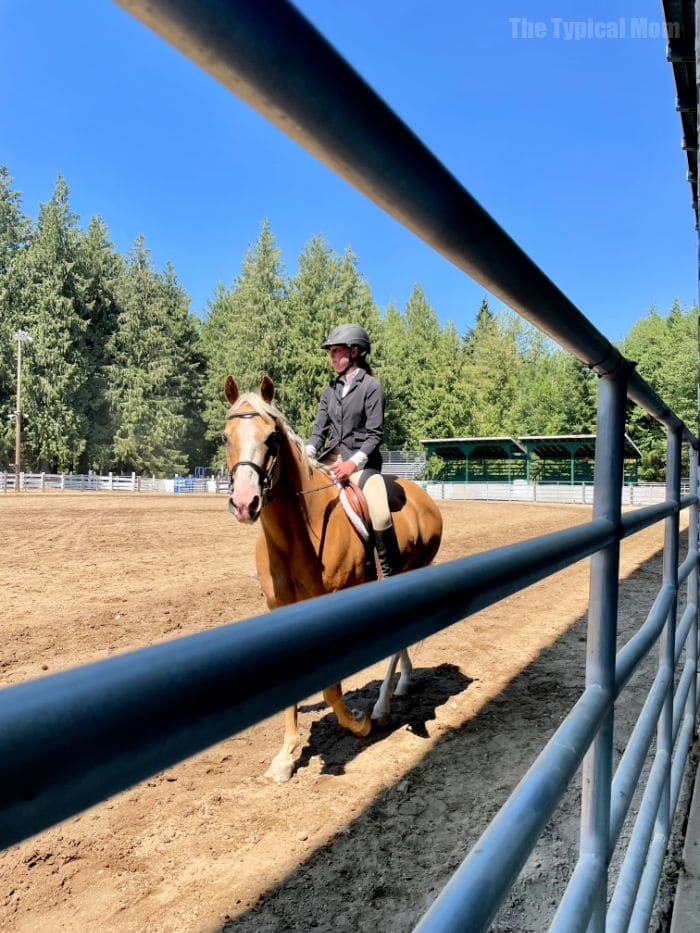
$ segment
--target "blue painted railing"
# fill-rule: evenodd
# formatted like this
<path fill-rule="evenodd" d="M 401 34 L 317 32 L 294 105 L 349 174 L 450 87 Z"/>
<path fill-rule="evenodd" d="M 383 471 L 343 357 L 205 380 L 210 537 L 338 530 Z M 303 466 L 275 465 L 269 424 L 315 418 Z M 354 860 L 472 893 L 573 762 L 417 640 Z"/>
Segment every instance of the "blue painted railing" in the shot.
<path fill-rule="evenodd" d="M 251 619 L 3 690 L 0 702 L 0 842 L 7 846 L 136 782 L 296 701 L 585 557 L 591 556 L 586 686 L 581 698 L 419 925 L 420 931 L 479 931 L 487 928 L 577 769 L 584 765 L 580 857 L 550 929 L 560 931 L 603 930 L 647 928 L 697 716 L 698 586 L 697 439 L 601 333 L 570 302 L 289 3 L 246 0 L 120 0 L 132 11 L 483 285 L 590 366 L 600 376 L 593 521 L 560 532 L 282 609 L 261 620 Z M 664 582 L 643 626 L 616 654 L 619 541 L 651 524 L 664 521 Z M 621 507 L 626 399 L 630 398 L 666 426 L 668 444 L 666 502 L 622 515 Z M 615 775 L 612 768 L 613 705 L 638 663 L 657 644 L 661 645 L 658 674 Z M 654 735 L 657 742 L 642 802 L 609 909 L 607 903 L 607 866 Z M 680 464 L 682 444 L 689 444 L 691 495 L 680 498 Z M 679 513 L 690 509 L 688 554 L 679 567 Z M 677 593 L 687 585 L 687 609 L 677 621 Z M 673 675 L 683 658 L 676 688 Z"/>

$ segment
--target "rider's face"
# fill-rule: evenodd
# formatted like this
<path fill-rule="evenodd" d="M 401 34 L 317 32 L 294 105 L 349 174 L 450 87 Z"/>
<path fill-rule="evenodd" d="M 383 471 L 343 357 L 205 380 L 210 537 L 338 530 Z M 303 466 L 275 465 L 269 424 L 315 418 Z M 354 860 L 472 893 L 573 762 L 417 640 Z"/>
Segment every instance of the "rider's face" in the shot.
<path fill-rule="evenodd" d="M 342 373 L 355 358 L 357 351 L 346 345 L 334 345 L 329 348 L 330 362 L 335 372 Z"/>

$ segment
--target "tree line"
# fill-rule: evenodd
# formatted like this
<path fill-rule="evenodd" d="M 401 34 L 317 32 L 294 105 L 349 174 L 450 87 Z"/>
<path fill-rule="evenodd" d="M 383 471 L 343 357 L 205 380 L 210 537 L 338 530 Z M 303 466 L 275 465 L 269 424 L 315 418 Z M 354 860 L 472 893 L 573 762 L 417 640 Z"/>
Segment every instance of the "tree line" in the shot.
<path fill-rule="evenodd" d="M 421 285 L 416 283 L 404 307 L 379 307 L 350 247 L 338 253 L 320 233 L 306 242 L 293 274 L 288 274 L 268 221 L 264 221 L 230 285 L 216 284 L 202 319 L 195 314 L 171 264 L 158 271 L 141 235 L 125 256 L 116 251 L 104 220 L 94 216 L 84 230 L 70 207 L 68 185 L 60 175 L 35 221 L 25 215 L 7 165 L 0 168 L 0 469 L 11 469 L 14 460 L 17 330 L 25 330 L 33 338 L 23 351 L 22 394 L 23 428 L 22 465 L 25 470 L 52 472 L 132 472 L 162 476 L 190 472 L 196 464 L 217 469 L 223 461 L 220 439 L 225 409 L 222 380 L 231 372 L 243 388 L 256 388 L 263 373 L 275 380 L 279 406 L 301 437 L 309 434 L 320 392 L 331 374 L 320 345 L 336 323 L 348 320 L 364 325 L 372 339 L 372 367 L 383 383 L 386 395 L 385 448 L 396 450 L 420 450 L 420 439 L 440 437 L 595 433 L 596 376 L 513 312 L 491 309 L 485 297 L 476 311 L 474 326 L 461 334 L 450 320 L 441 324 Z M 693 430 L 696 423 L 696 308 L 682 309 L 677 300 L 665 315 L 650 307 L 620 344 L 621 352 L 637 361 L 640 373 Z M 641 479 L 664 478 L 664 432 L 650 416 L 630 406 L 627 431 L 642 452 Z"/>

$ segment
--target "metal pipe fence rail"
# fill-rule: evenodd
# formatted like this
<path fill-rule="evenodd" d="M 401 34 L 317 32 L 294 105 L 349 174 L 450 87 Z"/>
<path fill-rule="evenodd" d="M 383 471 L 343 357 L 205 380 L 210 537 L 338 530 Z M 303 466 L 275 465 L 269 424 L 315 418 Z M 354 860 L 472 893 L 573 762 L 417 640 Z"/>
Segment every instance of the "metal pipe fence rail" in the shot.
<path fill-rule="evenodd" d="M 0 844 L 8 846 L 262 719 L 291 702 L 388 655 L 405 643 L 415 642 L 587 556 L 617 549 L 620 540 L 658 521 L 675 522 L 682 507 L 695 513 L 696 497 L 678 498 L 621 516 L 616 523 L 604 515 L 575 528 L 276 611 L 263 619 L 255 618 L 3 690 L 0 706 Z M 642 628 L 618 654 L 608 691 L 592 682 L 443 895 L 420 928 L 432 930 L 483 930 L 516 876 L 630 674 L 666 628 L 678 587 L 687 579 L 696 592 L 698 552 L 691 548 L 677 573 L 678 584 L 665 583 Z M 638 774 L 651 741 L 659 707 L 666 702 L 674 680 L 667 665 L 662 668 L 615 779 L 602 796 L 613 801 L 612 815 L 604 827 L 605 851 L 614 846 Z M 685 611 L 674 646 L 674 657 L 690 646 L 676 708 L 683 709 L 684 725 L 675 760 L 684 759 L 693 734 L 697 648 L 696 601 Z M 577 899 L 575 884 L 565 918 L 557 929 L 572 930 L 572 915 L 581 916 L 593 883 L 601 884 L 606 858 L 582 861 L 572 885 L 586 868 L 595 872 Z M 657 766 L 653 802 L 658 800 L 659 784 L 671 763 L 665 755 Z M 675 796 L 680 772 L 677 765 L 673 783 Z"/>
<path fill-rule="evenodd" d="M 499 227 L 423 145 L 289 3 L 252 0 L 120 0 L 132 11 L 455 263 L 586 363 L 600 376 L 593 520 L 566 530 L 281 609 L 272 613 L 0 691 L 0 844 L 9 845 L 228 736 L 354 672 L 584 558 L 591 557 L 586 683 L 582 696 L 419 925 L 420 931 L 485 931 L 568 785 L 582 765 L 582 806 L 579 859 L 553 921 L 553 931 L 647 928 L 697 716 L 698 602 L 697 439 L 620 354 Z M 664 568 L 662 586 L 642 627 L 618 653 L 616 649 L 620 541 L 656 522 L 664 522 Z M 634 400 L 667 428 L 667 479 L 664 502 L 621 514 L 626 398 Z M 658 643 L 659 671 L 618 768 L 613 774 L 612 731 L 615 703 L 639 662 Z M 608 863 L 645 762 L 651 765 L 629 845 L 610 900 Z M 688 443 L 691 467 L 690 496 L 680 496 L 680 451 Z M 687 555 L 680 560 L 679 513 L 690 512 Z M 687 609 L 677 620 L 678 588 L 687 585 Z"/>

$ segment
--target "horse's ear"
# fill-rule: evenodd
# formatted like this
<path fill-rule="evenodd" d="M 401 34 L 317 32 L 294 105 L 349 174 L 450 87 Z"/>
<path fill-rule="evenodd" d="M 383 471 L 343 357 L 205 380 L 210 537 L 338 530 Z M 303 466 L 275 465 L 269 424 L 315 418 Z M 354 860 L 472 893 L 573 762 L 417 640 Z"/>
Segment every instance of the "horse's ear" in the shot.
<path fill-rule="evenodd" d="M 239 397 L 239 391 L 236 383 L 232 376 L 227 375 L 224 384 L 224 394 L 230 405 L 233 405 Z"/>
<path fill-rule="evenodd" d="M 269 376 L 265 375 L 261 381 L 260 390 L 260 394 L 263 400 L 267 403 L 271 403 L 274 396 L 274 385 Z"/>

